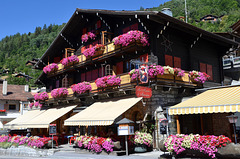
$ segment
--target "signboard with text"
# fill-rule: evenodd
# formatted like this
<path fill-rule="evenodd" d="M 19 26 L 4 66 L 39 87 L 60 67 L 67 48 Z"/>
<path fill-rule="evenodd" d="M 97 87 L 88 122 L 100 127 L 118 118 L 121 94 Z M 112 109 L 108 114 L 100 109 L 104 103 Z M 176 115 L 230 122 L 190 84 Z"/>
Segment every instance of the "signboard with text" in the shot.
<path fill-rule="evenodd" d="M 152 89 L 148 87 L 138 86 L 136 86 L 136 96 L 139 97 L 147 98 L 151 98 L 152 94 Z"/>
<path fill-rule="evenodd" d="M 119 136 L 124 135 L 134 135 L 134 126 L 119 126 L 118 129 L 118 134 Z"/>
<path fill-rule="evenodd" d="M 50 124 L 49 127 L 49 135 L 56 135 L 56 124 Z"/>

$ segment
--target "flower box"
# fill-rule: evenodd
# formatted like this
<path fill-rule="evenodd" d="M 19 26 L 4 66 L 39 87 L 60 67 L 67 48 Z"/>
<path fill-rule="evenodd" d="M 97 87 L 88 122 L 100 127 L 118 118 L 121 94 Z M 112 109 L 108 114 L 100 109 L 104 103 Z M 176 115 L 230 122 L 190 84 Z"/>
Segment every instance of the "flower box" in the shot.
<path fill-rule="evenodd" d="M 82 54 L 86 56 L 87 59 L 90 59 L 88 58 L 99 56 L 103 54 L 105 47 L 104 45 L 100 44 L 96 44 L 96 45 L 83 51 Z"/>
<path fill-rule="evenodd" d="M 94 33 L 90 32 L 89 32 L 85 34 L 83 34 L 81 38 L 82 42 L 86 42 L 90 39 L 93 39 L 94 40 L 96 36 Z"/>
<path fill-rule="evenodd" d="M 66 67 L 72 66 L 77 63 L 79 62 L 79 58 L 75 55 L 72 55 L 72 56 L 65 58 L 64 58 L 59 62 Z"/>
<path fill-rule="evenodd" d="M 67 88 L 59 88 L 55 89 L 51 91 L 51 95 L 54 99 L 65 98 L 67 97 L 68 93 L 68 92 Z"/>
<path fill-rule="evenodd" d="M 106 76 L 96 79 L 95 84 L 96 82 L 97 87 L 101 89 L 104 88 L 110 87 L 111 88 L 115 88 L 115 86 L 120 86 L 121 80 L 121 78 L 120 77 L 116 77 L 116 75 L 110 75 Z"/>
<path fill-rule="evenodd" d="M 194 71 L 190 71 L 189 74 L 189 78 L 192 83 L 201 84 L 205 83 L 205 81 L 206 81 L 211 77 L 204 72 L 200 72 L 193 70 Z"/>
<path fill-rule="evenodd" d="M 53 64 L 50 64 L 44 67 L 43 69 L 44 73 L 48 74 L 55 73 L 58 69 L 58 65 L 55 63 L 51 63 Z"/>
<path fill-rule="evenodd" d="M 49 97 L 47 93 L 48 92 L 40 92 L 42 93 L 38 93 L 34 95 L 34 100 L 37 101 L 44 101 L 49 99 Z"/>
<path fill-rule="evenodd" d="M 72 85 L 71 88 L 74 93 L 75 96 L 83 94 L 89 94 L 89 93 L 92 89 L 91 84 L 88 82 L 80 82 L 82 83 L 74 84 Z"/>

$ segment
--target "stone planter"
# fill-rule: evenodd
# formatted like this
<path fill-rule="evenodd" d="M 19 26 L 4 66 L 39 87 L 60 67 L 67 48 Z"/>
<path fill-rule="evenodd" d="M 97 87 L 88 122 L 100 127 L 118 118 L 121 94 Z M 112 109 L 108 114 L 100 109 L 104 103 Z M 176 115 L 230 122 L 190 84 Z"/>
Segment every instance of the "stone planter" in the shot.
<path fill-rule="evenodd" d="M 140 144 L 142 145 L 136 145 L 134 148 L 134 152 L 140 153 L 147 152 L 147 146 L 144 144 Z"/>

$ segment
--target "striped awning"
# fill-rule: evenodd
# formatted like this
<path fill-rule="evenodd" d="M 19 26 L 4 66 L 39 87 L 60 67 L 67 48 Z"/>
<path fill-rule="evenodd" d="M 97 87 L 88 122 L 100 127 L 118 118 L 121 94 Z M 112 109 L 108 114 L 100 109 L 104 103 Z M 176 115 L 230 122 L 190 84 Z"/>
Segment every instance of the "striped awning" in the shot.
<path fill-rule="evenodd" d="M 100 125 L 105 126 L 110 125 L 114 123 L 115 119 L 125 112 L 141 100 L 143 98 L 138 98 L 132 97 L 134 98 L 128 98 L 116 100 L 110 100 L 101 102 L 97 102 L 93 104 L 87 108 L 71 117 L 69 119 L 65 120 L 64 125 L 67 126 L 79 126 L 77 125 L 84 126 L 96 126 Z"/>
<path fill-rule="evenodd" d="M 168 110 L 169 115 L 174 115 L 193 114 L 214 113 L 222 113 L 235 112 L 239 112 L 240 110 L 240 86 L 229 86 L 231 87 L 219 88 L 208 90 L 188 100 L 171 107 Z"/>

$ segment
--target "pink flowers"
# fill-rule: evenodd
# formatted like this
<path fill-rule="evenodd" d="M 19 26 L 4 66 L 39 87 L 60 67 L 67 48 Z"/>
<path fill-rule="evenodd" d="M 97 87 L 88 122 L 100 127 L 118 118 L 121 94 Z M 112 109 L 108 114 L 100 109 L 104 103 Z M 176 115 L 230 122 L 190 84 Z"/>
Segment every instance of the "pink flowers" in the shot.
<path fill-rule="evenodd" d="M 96 45 L 83 51 L 83 55 L 87 56 L 85 57 L 92 56 L 97 52 L 97 51 L 101 49 L 104 50 L 105 46 L 101 44 L 96 44 Z"/>
<path fill-rule="evenodd" d="M 91 136 L 93 137 L 87 136 L 81 136 L 76 139 L 77 143 L 78 141 L 78 146 L 81 148 L 89 149 L 91 151 L 98 153 L 102 152 L 102 150 L 104 150 L 108 152 L 112 152 L 113 150 L 114 145 L 113 144 L 112 140 L 109 138 L 97 137 L 97 136 L 95 137 Z"/>
<path fill-rule="evenodd" d="M 68 95 L 68 91 L 67 88 L 58 88 L 51 91 L 51 96 L 54 98 L 62 98 L 67 96 Z"/>
<path fill-rule="evenodd" d="M 204 136 L 189 134 L 191 135 L 178 134 L 176 135 L 172 135 L 167 138 L 164 143 L 166 148 L 169 152 L 175 152 L 178 154 L 182 152 L 187 149 L 190 149 L 199 150 L 199 151 L 209 155 L 210 157 L 215 158 L 215 152 L 217 152 L 217 148 L 224 146 L 232 142 L 231 141 L 228 137 L 222 136 L 224 135 L 218 136 L 210 135 Z"/>
<path fill-rule="evenodd" d="M 174 72 L 175 75 L 179 77 L 181 77 L 185 76 L 185 72 L 184 74 L 185 71 L 180 69 L 181 68 L 173 68 Z"/>
<path fill-rule="evenodd" d="M 53 64 L 48 65 L 43 68 L 44 73 L 46 73 L 46 74 L 56 70 L 58 69 L 58 65 L 55 63 L 51 63 Z"/>
<path fill-rule="evenodd" d="M 37 107 L 42 108 L 42 103 L 41 105 L 38 101 L 34 103 L 34 105 L 37 109 Z"/>
<path fill-rule="evenodd" d="M 204 72 L 193 71 L 195 70 L 191 71 L 189 72 L 189 76 L 191 79 L 192 77 L 194 81 L 202 83 L 206 83 L 204 82 L 206 81 L 211 77 Z"/>
<path fill-rule="evenodd" d="M 152 78 L 156 77 L 158 75 L 163 75 L 164 73 L 164 68 L 162 66 L 158 65 L 150 65 L 148 71 L 148 75 Z"/>
<path fill-rule="evenodd" d="M 116 77 L 116 75 L 107 75 L 109 76 L 105 76 L 97 79 L 96 80 L 95 82 L 98 88 L 105 88 L 111 86 L 120 86 L 121 81 L 120 77 Z"/>
<path fill-rule="evenodd" d="M 89 38 L 90 39 L 93 39 L 94 40 L 96 36 L 94 33 L 90 32 L 87 33 L 83 35 L 82 36 L 81 38 L 83 42 L 87 42 Z"/>
<path fill-rule="evenodd" d="M 34 102 L 33 102 L 29 104 L 30 109 L 32 109 L 33 105 L 34 107 Z"/>
<path fill-rule="evenodd" d="M 143 44 L 143 46 L 149 45 L 147 38 L 147 35 L 144 33 L 140 31 L 136 30 L 132 30 L 128 32 L 117 37 L 116 37 L 113 39 L 114 45 L 128 46 L 131 42 L 137 42 L 137 41 Z"/>
<path fill-rule="evenodd" d="M 152 134 L 137 131 L 135 133 L 134 140 L 134 144 L 138 145 L 139 144 L 144 144 L 148 146 L 149 148 L 153 143 L 153 139 L 151 135 Z"/>
<path fill-rule="evenodd" d="M 72 56 L 65 58 L 64 58 L 59 62 L 63 65 L 66 66 L 70 63 L 79 62 L 79 58 L 75 55 L 72 55 Z"/>
<path fill-rule="evenodd" d="M 74 84 L 72 85 L 71 88 L 73 92 L 78 94 L 82 94 L 88 91 L 91 91 L 92 89 L 92 88 L 89 82 L 80 82 L 82 83 Z"/>
<path fill-rule="evenodd" d="M 43 93 L 38 93 L 34 95 L 35 102 L 36 101 L 44 101 L 49 99 L 49 97 L 47 93 L 48 92 L 41 92 Z"/>

